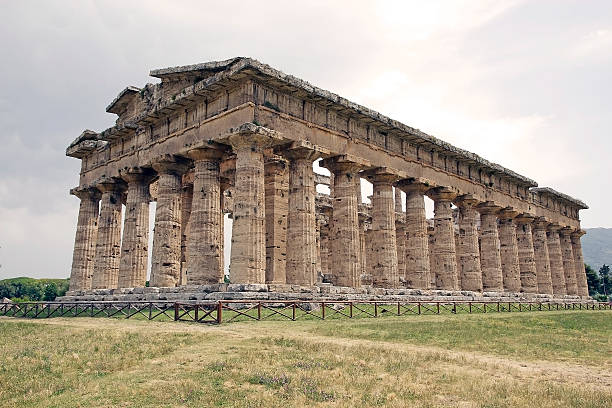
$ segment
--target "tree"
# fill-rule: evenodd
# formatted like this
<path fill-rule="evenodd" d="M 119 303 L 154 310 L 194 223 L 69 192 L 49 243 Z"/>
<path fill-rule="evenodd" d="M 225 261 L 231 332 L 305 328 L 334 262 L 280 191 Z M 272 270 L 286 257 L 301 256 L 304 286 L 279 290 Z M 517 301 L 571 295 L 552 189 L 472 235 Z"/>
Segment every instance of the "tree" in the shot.
<path fill-rule="evenodd" d="M 590 296 L 593 296 L 599 293 L 601 282 L 598 273 L 593 270 L 590 266 L 585 264 L 585 270 L 587 279 L 588 291 Z"/>
<path fill-rule="evenodd" d="M 58 294 L 58 290 L 57 286 L 54 282 L 50 282 L 45 286 L 44 290 L 43 299 L 41 300 L 48 301 L 54 301 Z"/>
<path fill-rule="evenodd" d="M 612 289 L 612 281 L 610 278 L 610 268 L 609 266 L 604 264 L 599 270 L 600 282 L 602 283 L 600 284 L 601 288 L 600 293 L 604 293 L 604 296 L 608 296 L 611 293 Z"/>

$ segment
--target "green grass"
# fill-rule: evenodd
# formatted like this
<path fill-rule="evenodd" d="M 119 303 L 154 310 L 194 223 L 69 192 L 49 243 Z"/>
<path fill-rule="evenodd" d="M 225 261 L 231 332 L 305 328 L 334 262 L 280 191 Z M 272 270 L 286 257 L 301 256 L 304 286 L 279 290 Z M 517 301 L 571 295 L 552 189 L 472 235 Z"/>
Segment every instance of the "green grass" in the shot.
<path fill-rule="evenodd" d="M 612 369 L 611 331 L 612 311 L 566 311 L 504 314 L 385 317 L 377 319 L 296 322 L 286 321 L 249 322 L 215 326 L 182 323 L 98 318 L 69 318 L 30 320 L 0 319 L 0 399 L 3 407 L 289 407 L 297 406 L 351 407 L 612 407 Z"/>

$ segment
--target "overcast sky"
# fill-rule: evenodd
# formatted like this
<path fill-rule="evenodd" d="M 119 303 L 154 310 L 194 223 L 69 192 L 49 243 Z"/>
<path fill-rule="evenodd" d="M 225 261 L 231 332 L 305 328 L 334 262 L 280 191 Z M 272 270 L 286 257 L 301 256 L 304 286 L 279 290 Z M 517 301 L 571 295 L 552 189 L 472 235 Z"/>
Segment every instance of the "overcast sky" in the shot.
<path fill-rule="evenodd" d="M 612 1 L 564 0 L 500 1 L 310 1 L 304 2 L 270 1 L 228 2 L 184 1 L 17 1 L 1 3 L 0 45 L 2 53 L 0 103 L 0 276 L 65 277 L 69 275 L 79 200 L 67 191 L 78 184 L 79 160 L 65 157 L 65 147 L 86 128 L 101 131 L 114 124 L 115 116 L 104 112 L 105 107 L 127 85 L 141 86 L 155 80 L 147 75 L 153 69 L 247 55 L 512 169 L 536 181 L 585 201 L 591 208 L 581 213 L 583 227 L 612 227 L 611 203 L 612 151 Z"/>

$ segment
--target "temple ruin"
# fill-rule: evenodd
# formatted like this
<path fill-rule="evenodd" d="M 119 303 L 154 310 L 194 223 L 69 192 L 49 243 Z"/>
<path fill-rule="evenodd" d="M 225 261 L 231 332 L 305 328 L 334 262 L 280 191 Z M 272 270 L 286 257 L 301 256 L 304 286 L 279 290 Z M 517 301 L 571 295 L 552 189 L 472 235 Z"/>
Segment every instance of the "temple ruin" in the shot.
<path fill-rule="evenodd" d="M 407 296 L 512 297 L 556 299 L 581 299 L 589 297 L 581 247 L 579 210 L 588 208 L 583 202 L 548 188 L 510 170 L 250 58 L 233 59 L 150 71 L 161 83 L 125 88 L 105 110 L 117 115 L 116 125 L 99 133 L 87 129 L 67 147 L 66 155 L 81 160 L 79 185 L 70 191 L 80 202 L 69 291 L 64 299 L 76 300 L 167 299 L 310 298 L 324 296 Z M 233 219 L 229 277 L 225 276 L 223 249 L 225 213 Z M 156 201 L 149 287 L 145 287 L 148 272 L 149 206 Z M 373 184 L 370 203 L 362 202 L 361 178 Z M 434 220 L 426 219 L 425 196 L 434 200 Z M 313 163 L 330 171 L 330 177 L 314 172 Z M 329 186 L 329 194 L 317 192 L 317 185 Z"/>

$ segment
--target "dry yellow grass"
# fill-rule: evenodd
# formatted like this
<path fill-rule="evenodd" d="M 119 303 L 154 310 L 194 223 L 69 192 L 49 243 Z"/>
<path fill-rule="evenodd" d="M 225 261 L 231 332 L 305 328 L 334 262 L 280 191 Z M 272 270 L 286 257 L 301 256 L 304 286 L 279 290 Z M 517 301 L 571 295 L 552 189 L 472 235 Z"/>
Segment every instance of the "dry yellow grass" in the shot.
<path fill-rule="evenodd" d="M 253 322 L 214 327 L 191 324 L 84 318 L 37 320 L 0 319 L 0 399 L 3 407 L 285 407 L 290 406 L 357 407 L 387 406 L 392 407 L 612 407 L 612 313 L 588 311 L 505 315 L 424 316 L 410 318 L 391 318 L 328 322 Z"/>

